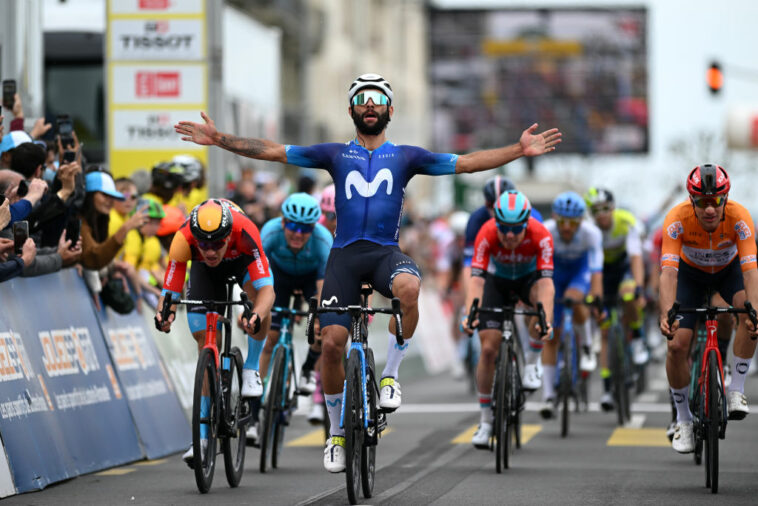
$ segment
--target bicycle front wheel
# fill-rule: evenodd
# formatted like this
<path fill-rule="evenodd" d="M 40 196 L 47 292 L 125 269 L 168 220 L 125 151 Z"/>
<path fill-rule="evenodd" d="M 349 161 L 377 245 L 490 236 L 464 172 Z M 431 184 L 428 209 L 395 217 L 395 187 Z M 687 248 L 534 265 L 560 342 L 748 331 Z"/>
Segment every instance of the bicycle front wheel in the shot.
<path fill-rule="evenodd" d="M 369 440 L 364 442 L 362 446 L 361 461 L 361 483 L 364 498 L 371 498 L 373 489 L 375 473 L 376 445 L 378 441 L 379 434 L 377 402 L 377 395 L 374 371 L 375 367 L 373 353 L 372 349 L 367 349 L 366 353 L 367 371 L 367 383 L 366 387 L 368 411 L 366 415 L 369 421 L 369 425 L 368 430 L 370 434 Z"/>
<path fill-rule="evenodd" d="M 711 351 L 708 356 L 706 405 L 708 411 L 706 419 L 707 427 L 705 438 L 706 468 L 706 486 L 711 488 L 711 492 L 715 495 L 718 491 L 719 455 L 718 446 L 719 448 L 719 437 L 722 420 L 722 391 L 720 379 L 720 372 L 718 366 L 718 360 L 715 351 Z"/>
<path fill-rule="evenodd" d="M 210 349 L 202 349 L 199 355 L 195 377 L 192 416 L 192 437 L 194 454 L 192 462 L 197 486 L 201 493 L 207 493 L 210 489 L 214 476 L 217 439 L 218 417 L 218 389 L 216 365 L 214 356 Z"/>
<path fill-rule="evenodd" d="M 227 412 L 225 418 L 229 427 L 233 429 L 233 433 L 223 438 L 222 445 L 227 481 L 231 487 L 237 487 L 240 483 L 244 468 L 246 444 L 246 427 L 239 423 L 240 419 L 244 416 L 247 403 L 241 398 L 242 378 L 242 366 L 243 362 L 240 350 L 236 347 L 231 350 L 230 356 L 222 358 L 230 361 L 229 368 L 224 374 L 224 382 L 223 387 Z"/>
<path fill-rule="evenodd" d="M 624 341 L 623 331 L 619 325 L 612 326 L 608 337 L 611 371 L 617 415 L 617 420 L 619 425 L 624 425 L 628 419 L 629 414 L 628 407 L 628 397 L 627 380 L 625 372 L 624 357 Z"/>
<path fill-rule="evenodd" d="M 503 469 L 508 467 L 505 435 L 507 428 L 508 405 L 507 402 L 507 390 L 508 380 L 506 374 L 508 356 L 505 342 L 501 343 L 496 365 L 494 392 L 494 421 L 493 432 L 496 462 L 496 472 L 501 473 Z"/>
<path fill-rule="evenodd" d="M 346 481 L 348 497 L 350 504 L 357 504 L 360 490 L 361 472 L 361 461 L 363 442 L 363 408 L 361 392 L 362 388 L 360 372 L 360 359 L 358 351 L 352 349 L 347 362 L 343 412 L 343 423 L 345 434 L 346 472 Z"/>
<path fill-rule="evenodd" d="M 267 462 L 270 454 L 274 451 L 273 446 L 274 435 L 276 431 L 276 426 L 279 422 L 279 407 L 281 404 L 281 394 L 284 371 L 285 351 L 282 347 L 277 347 L 272 364 L 273 364 L 272 371 L 268 381 L 265 392 L 265 401 L 263 407 L 262 420 L 261 424 L 262 430 L 259 436 L 260 446 L 259 466 L 260 472 L 265 473 L 267 469 Z"/>
<path fill-rule="evenodd" d="M 289 404 L 292 397 L 294 370 L 294 363 L 291 359 L 287 361 L 285 356 L 286 363 L 284 366 L 285 374 L 282 378 L 281 387 L 278 394 L 279 398 L 277 415 L 278 419 L 275 425 L 274 435 L 272 443 L 271 458 L 272 468 L 278 468 L 279 461 L 284 441 L 284 437 L 290 414 L 290 409 L 295 409 Z"/>

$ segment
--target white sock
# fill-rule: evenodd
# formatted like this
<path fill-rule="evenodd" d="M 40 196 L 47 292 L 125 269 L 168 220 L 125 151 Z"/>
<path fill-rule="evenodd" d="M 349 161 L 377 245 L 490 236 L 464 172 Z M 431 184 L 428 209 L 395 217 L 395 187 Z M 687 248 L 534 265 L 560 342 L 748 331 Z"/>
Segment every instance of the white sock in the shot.
<path fill-rule="evenodd" d="M 542 341 L 536 340 L 530 337 L 528 340 L 528 344 L 524 351 L 525 351 L 525 356 L 526 364 L 531 365 L 536 364 L 540 357 L 543 347 Z"/>
<path fill-rule="evenodd" d="M 592 343 L 591 320 L 588 318 L 584 323 L 573 326 L 579 341 L 582 346 L 591 347 Z"/>
<path fill-rule="evenodd" d="M 341 392 L 337 394 L 324 394 L 326 402 L 327 410 L 330 421 L 330 434 L 333 436 L 344 436 L 344 429 L 340 427 L 340 419 L 342 407 L 342 399 L 343 393 Z"/>
<path fill-rule="evenodd" d="M 543 401 L 547 401 L 549 399 L 555 399 L 555 385 L 556 365 L 551 365 L 543 364 Z"/>
<path fill-rule="evenodd" d="M 735 391 L 744 393 L 744 383 L 750 366 L 751 358 L 741 358 L 734 355 L 732 358 L 731 372 L 732 376 L 732 380 L 729 389 L 730 392 Z"/>
<path fill-rule="evenodd" d="M 689 386 L 679 389 L 670 388 L 671 392 L 677 412 L 677 422 L 688 422 L 692 421 L 692 415 L 689 406 L 688 394 Z"/>
<path fill-rule="evenodd" d="M 391 377 L 397 379 L 400 364 L 408 349 L 409 344 L 408 340 L 401 346 L 398 345 L 395 335 L 389 332 L 389 342 L 387 354 L 387 361 L 382 374 L 382 378 L 387 377 Z"/>
<path fill-rule="evenodd" d="M 479 400 L 481 412 L 480 420 L 480 424 L 485 423 L 491 424 L 493 415 L 492 410 L 491 403 L 492 395 L 488 393 L 486 394 L 479 392 Z"/>

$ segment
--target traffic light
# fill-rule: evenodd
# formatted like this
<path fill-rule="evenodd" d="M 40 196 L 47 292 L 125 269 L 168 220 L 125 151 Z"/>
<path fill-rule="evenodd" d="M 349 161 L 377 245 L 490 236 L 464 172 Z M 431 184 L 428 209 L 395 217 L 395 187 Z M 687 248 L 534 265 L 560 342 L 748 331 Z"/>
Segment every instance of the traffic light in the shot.
<path fill-rule="evenodd" d="M 712 62 L 709 67 L 707 74 L 707 83 L 709 88 L 712 95 L 716 95 L 719 94 L 723 86 L 723 73 L 720 64 L 716 62 Z"/>

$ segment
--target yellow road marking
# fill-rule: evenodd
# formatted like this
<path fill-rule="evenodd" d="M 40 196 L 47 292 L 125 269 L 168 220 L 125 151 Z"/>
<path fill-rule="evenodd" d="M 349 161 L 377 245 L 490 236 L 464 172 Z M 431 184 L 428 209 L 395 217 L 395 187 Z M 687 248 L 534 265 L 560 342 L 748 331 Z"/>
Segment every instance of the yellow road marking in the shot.
<path fill-rule="evenodd" d="M 136 470 L 135 468 L 129 468 L 123 467 L 119 468 L 111 469 L 97 473 L 95 475 L 104 476 L 118 476 L 127 474 L 132 472 Z"/>
<path fill-rule="evenodd" d="M 160 459 L 144 461 L 136 463 L 135 464 L 135 465 L 140 466 L 153 466 L 162 464 L 168 461 L 165 458 L 164 459 Z"/>
<path fill-rule="evenodd" d="M 319 428 L 293 440 L 286 443 L 285 447 L 322 447 L 325 445 L 324 430 Z M 387 427 L 381 434 L 380 438 L 385 436 L 392 431 L 390 427 Z"/>
<path fill-rule="evenodd" d="M 666 435 L 666 429 L 662 428 L 616 428 L 607 442 L 607 446 L 632 446 L 655 447 L 667 447 L 671 445 Z"/>
<path fill-rule="evenodd" d="M 522 444 L 528 443 L 537 433 L 541 431 L 542 426 L 538 424 L 522 424 Z M 454 438 L 451 442 L 453 444 L 470 444 L 473 436 L 478 426 L 478 424 L 472 426 Z"/>

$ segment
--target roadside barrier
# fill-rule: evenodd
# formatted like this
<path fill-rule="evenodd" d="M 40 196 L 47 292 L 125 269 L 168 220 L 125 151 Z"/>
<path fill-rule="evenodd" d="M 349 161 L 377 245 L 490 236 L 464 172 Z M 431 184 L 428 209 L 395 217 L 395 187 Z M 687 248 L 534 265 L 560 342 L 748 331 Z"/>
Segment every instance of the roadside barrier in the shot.
<path fill-rule="evenodd" d="M 144 321 L 139 315 L 97 314 L 85 285 L 72 268 L 52 274 L 33 278 L 17 278 L 0 284 L 0 431 L 16 492 L 20 493 L 43 488 L 51 483 L 148 457 L 153 458 L 184 449 L 189 441 L 188 421 L 182 414 L 168 378 L 164 373 Z M 2 467 L 0 463 L 0 489 L 4 493 Z"/>

